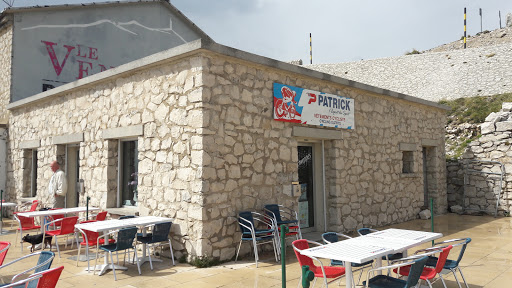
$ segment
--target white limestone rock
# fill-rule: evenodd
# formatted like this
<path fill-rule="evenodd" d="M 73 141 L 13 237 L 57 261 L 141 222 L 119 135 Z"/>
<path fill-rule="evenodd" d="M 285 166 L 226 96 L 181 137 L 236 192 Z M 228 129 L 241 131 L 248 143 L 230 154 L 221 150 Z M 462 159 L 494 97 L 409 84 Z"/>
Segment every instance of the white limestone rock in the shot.
<path fill-rule="evenodd" d="M 430 219 L 431 218 L 431 214 L 430 210 L 426 209 L 424 210 L 422 210 L 419 214 L 420 218 L 424 220 Z"/>

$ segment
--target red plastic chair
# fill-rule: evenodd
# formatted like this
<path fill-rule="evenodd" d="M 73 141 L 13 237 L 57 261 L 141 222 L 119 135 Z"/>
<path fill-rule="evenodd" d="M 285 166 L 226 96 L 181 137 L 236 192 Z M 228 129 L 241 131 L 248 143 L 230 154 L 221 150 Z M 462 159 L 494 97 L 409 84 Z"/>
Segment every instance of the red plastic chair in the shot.
<path fill-rule="evenodd" d="M 13 212 L 13 215 L 15 215 L 19 213 L 28 212 L 32 212 L 36 211 L 37 207 L 39 203 L 39 201 L 37 200 L 33 200 L 29 210 L 21 211 L 17 211 Z M 11 227 L 12 228 L 14 223 L 15 222 L 12 222 Z M 23 204 L 24 207 L 29 204 Z"/>
<path fill-rule="evenodd" d="M 345 275 L 345 267 L 324 266 L 321 261 L 313 257 L 306 256 L 301 254 L 300 251 L 310 248 L 309 244 L 322 245 L 318 243 L 304 239 L 300 239 L 292 242 L 293 249 L 301 267 L 307 265 L 314 274 L 316 283 L 316 278 L 321 277 L 324 279 L 324 283 L 325 287 L 328 287 L 328 283 L 332 282 Z M 316 266 L 313 261 L 314 259 L 320 263 L 320 266 Z M 327 279 L 334 279 L 328 282 Z M 301 280 L 303 279 L 299 278 L 299 285 Z"/>
<path fill-rule="evenodd" d="M 0 241 L 0 266 L 2 265 L 4 261 L 9 248 L 11 245 L 11 243 L 9 242 L 4 241 Z"/>
<path fill-rule="evenodd" d="M 447 287 L 440 273 L 442 271 L 450 251 L 454 247 L 450 244 L 449 246 L 428 248 L 423 250 L 416 251 L 416 253 L 421 252 L 429 252 L 424 254 L 411 256 L 416 257 L 432 255 L 440 252 L 436 266 L 433 268 L 429 267 L 425 267 L 420 277 L 421 280 L 425 280 L 431 288 L 432 286 L 430 280 L 434 279 L 438 274 L 445 288 Z M 399 269 L 393 269 L 394 272 L 403 276 L 408 276 L 410 271 L 410 266 L 406 266 Z"/>
<path fill-rule="evenodd" d="M 78 248 L 78 252 L 76 266 L 78 267 L 81 246 L 85 246 L 86 251 L 86 255 L 88 266 L 88 272 L 90 272 L 89 251 L 89 247 L 92 246 L 96 246 L 99 242 L 100 246 L 105 244 L 105 239 L 103 238 L 99 238 L 99 234 L 100 233 L 87 230 L 83 230 L 79 228 L 77 228 L 80 232 L 81 233 L 83 238 L 82 242 L 79 243 Z M 88 221 L 84 221 L 79 224 L 81 224 L 93 222 L 97 222 L 97 220 L 90 220 Z M 116 243 L 114 239 L 109 239 L 107 244 L 111 244 Z"/>
<path fill-rule="evenodd" d="M 16 240 L 18 236 L 18 232 L 20 235 L 20 243 L 22 243 L 23 231 L 40 229 L 42 227 L 38 225 L 35 225 L 34 218 L 32 217 L 26 217 L 19 215 L 14 215 L 16 221 L 20 224 L 16 231 Z M 23 245 L 19 245 L 21 246 L 21 252 L 23 252 Z M 16 243 L 15 241 L 15 245 L 16 247 Z"/>
<path fill-rule="evenodd" d="M 43 276 L 37 280 L 37 284 L 36 288 L 52 288 L 56 287 L 56 285 L 65 266 L 61 266 L 59 267 L 47 270 L 31 275 L 31 277 L 41 275 Z M 26 287 L 30 287 L 30 283 L 29 285 Z"/>
<path fill-rule="evenodd" d="M 55 240 L 55 243 L 57 247 L 59 257 L 60 259 L 60 251 L 57 236 L 66 236 L 71 234 L 75 235 L 75 225 L 77 222 L 78 218 L 79 217 L 76 216 L 72 217 L 68 217 L 56 220 L 49 223 L 46 225 L 50 225 L 56 222 L 61 222 L 61 226 L 60 229 L 45 231 L 46 235 L 52 236 Z M 67 240 L 65 244 L 66 246 L 67 249 Z M 72 241 L 71 248 L 73 247 L 73 243 Z"/>
<path fill-rule="evenodd" d="M 107 215 L 107 211 L 101 211 L 103 212 L 99 212 L 96 216 L 95 220 L 98 221 L 103 221 L 105 220 Z"/>

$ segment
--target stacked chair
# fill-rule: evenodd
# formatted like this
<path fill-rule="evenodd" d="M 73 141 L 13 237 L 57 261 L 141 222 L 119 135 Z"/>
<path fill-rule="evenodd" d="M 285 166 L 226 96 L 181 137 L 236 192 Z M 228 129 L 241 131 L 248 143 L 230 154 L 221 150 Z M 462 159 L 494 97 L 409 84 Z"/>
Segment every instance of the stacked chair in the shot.
<path fill-rule="evenodd" d="M 156 224 L 152 226 L 152 232 L 145 235 L 145 236 L 141 234 L 137 233 L 137 241 L 146 244 L 147 254 L 149 258 L 150 265 L 151 271 L 153 268 L 151 257 L 150 248 L 152 245 L 153 247 L 158 246 L 162 247 L 163 245 L 168 244 L 170 248 L 172 264 L 175 265 L 173 252 L 172 245 L 169 235 L 172 224 L 172 222 L 166 222 L 162 223 Z"/>
<path fill-rule="evenodd" d="M 239 213 L 237 220 L 241 230 L 241 237 L 236 254 L 235 261 L 237 261 L 242 242 L 248 242 L 252 244 L 255 257 L 256 267 L 258 267 L 258 262 L 259 258 L 257 246 L 269 243 L 273 245 L 276 262 L 278 261 L 278 250 L 276 241 L 277 239 L 277 234 L 274 228 L 276 224 L 274 223 L 273 219 L 261 213 L 248 211 L 244 211 Z"/>
<path fill-rule="evenodd" d="M 13 276 L 11 282 L 13 283 L 19 280 L 19 278 L 26 277 L 27 274 L 32 271 L 36 274 L 42 272 L 46 271 L 50 268 L 53 261 L 55 255 L 53 252 L 45 251 L 40 251 L 22 257 L 14 260 L 1 266 L 0 267 L 0 274 L 3 274 L 1 270 L 13 264 L 38 256 L 38 259 L 36 265 Z"/>

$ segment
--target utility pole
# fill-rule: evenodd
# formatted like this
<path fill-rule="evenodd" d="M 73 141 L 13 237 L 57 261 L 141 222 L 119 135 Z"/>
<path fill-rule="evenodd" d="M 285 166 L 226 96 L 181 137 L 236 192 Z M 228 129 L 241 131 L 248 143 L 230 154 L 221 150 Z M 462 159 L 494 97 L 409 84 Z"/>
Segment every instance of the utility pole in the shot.
<path fill-rule="evenodd" d="M 466 6 L 464 9 L 464 49 L 466 49 Z"/>
<path fill-rule="evenodd" d="M 499 25 L 500 29 L 502 29 L 501 20 L 501 11 L 499 11 Z"/>
<path fill-rule="evenodd" d="M 482 27 L 483 29 L 482 24 L 482 8 L 479 8 L 479 13 L 481 20 L 481 32 L 483 32 L 483 30 Z"/>
<path fill-rule="evenodd" d="M 310 35 L 310 64 L 313 64 L 312 59 L 312 34 L 310 33 L 309 37 Z"/>
<path fill-rule="evenodd" d="M 2 0 L 9 8 L 13 6 L 14 4 L 14 0 Z"/>

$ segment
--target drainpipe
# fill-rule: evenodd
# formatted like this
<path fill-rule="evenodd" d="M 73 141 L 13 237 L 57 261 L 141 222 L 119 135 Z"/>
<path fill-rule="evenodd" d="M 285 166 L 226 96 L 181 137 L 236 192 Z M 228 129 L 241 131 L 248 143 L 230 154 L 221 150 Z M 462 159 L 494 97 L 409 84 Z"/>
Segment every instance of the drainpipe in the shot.
<path fill-rule="evenodd" d="M 324 232 L 327 232 L 327 201 L 325 183 L 325 161 L 324 148 L 325 150 L 324 144 L 324 140 L 322 140 L 322 172 L 323 188 L 322 186 L 323 194 L 323 200 L 324 222 Z"/>

